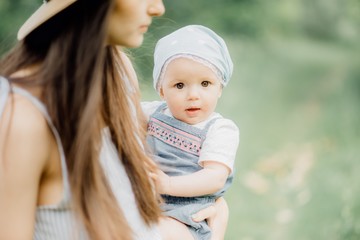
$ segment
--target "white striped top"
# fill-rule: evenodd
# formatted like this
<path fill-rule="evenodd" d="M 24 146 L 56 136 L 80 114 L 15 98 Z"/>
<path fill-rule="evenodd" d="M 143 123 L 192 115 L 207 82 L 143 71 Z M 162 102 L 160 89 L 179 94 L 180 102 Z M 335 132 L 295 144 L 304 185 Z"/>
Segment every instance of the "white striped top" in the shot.
<path fill-rule="evenodd" d="M 60 203 L 53 205 L 42 205 L 37 207 L 36 214 L 36 219 L 33 239 L 40 240 L 68 240 L 75 239 L 86 240 L 88 237 L 81 224 L 77 222 L 70 206 L 71 196 L 65 159 L 63 148 L 57 131 L 53 125 L 44 104 L 28 92 L 23 89 L 16 87 L 11 87 L 12 91 L 27 98 L 34 106 L 36 106 L 46 119 L 55 137 L 60 155 L 64 188 L 64 193 Z M 134 239 L 139 240 L 160 240 L 161 238 L 156 226 L 150 227 L 146 226 L 138 210 L 130 182 L 123 165 L 122 165 L 114 145 L 111 140 L 108 129 L 104 129 L 103 134 L 103 146 L 100 155 L 101 162 L 113 192 L 128 222 L 134 233 Z M 0 119 L 10 91 L 8 80 L 0 76 Z"/>

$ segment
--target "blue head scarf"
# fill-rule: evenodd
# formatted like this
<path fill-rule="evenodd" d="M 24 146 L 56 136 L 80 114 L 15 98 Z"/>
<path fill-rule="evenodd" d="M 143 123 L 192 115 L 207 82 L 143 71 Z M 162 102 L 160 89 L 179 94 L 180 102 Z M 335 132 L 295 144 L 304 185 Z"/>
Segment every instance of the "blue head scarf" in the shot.
<path fill-rule="evenodd" d="M 209 63 L 216 68 L 219 73 L 221 78 L 220 80 L 223 86 L 226 86 L 231 77 L 233 69 L 233 64 L 231 58 L 224 40 L 209 28 L 199 25 L 189 25 L 175 31 L 159 40 L 156 45 L 154 55 L 153 84 L 154 88 L 158 90 L 159 81 L 163 73 L 166 69 L 166 65 L 177 56 L 194 56 L 195 58 L 199 58 Z"/>

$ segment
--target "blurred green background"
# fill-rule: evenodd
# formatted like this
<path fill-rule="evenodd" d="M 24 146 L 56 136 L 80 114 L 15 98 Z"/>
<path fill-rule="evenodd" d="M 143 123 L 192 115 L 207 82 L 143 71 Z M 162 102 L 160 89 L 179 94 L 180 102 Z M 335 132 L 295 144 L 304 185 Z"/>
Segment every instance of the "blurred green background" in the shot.
<path fill-rule="evenodd" d="M 156 40 L 179 27 L 189 24 L 200 24 L 208 26 L 221 35 L 227 43 L 235 65 L 233 77 L 223 94 L 218 106 L 218 111 L 238 124 L 241 132 L 241 140 L 236 161 L 236 175 L 232 186 L 225 196 L 230 208 L 230 218 L 226 239 L 231 240 L 323 240 L 360 240 L 360 163 L 360 99 L 360 0 L 233 0 L 181 1 L 165 0 L 167 11 L 165 16 L 155 20 L 142 47 L 130 51 L 136 65 L 144 100 L 158 100 L 157 96 L 152 87 L 151 73 L 153 64 L 152 55 Z M 0 54 L 4 53 L 14 44 L 17 29 L 27 16 L 42 2 L 33 0 L 0 0 Z"/>

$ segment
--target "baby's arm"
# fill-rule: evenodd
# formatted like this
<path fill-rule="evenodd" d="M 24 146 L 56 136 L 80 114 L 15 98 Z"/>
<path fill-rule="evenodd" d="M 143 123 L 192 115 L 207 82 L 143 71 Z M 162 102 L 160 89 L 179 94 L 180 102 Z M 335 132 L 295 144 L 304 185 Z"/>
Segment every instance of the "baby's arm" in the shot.
<path fill-rule="evenodd" d="M 159 193 L 164 194 L 175 196 L 184 197 L 190 197 L 199 196 L 216 193 L 218 191 L 222 189 L 228 177 L 230 170 L 227 166 L 215 161 L 204 161 L 203 166 L 205 167 L 201 170 L 187 175 L 179 176 L 168 176 L 160 170 L 158 170 L 157 176 L 153 176 L 156 182 L 158 189 Z"/>
<path fill-rule="evenodd" d="M 219 190 L 223 188 L 228 177 L 232 170 L 239 141 L 239 131 L 235 123 L 231 120 L 222 118 L 217 120 L 209 129 L 201 150 L 201 154 L 199 158 L 199 164 L 204 167 L 199 171 L 187 175 L 170 177 L 160 171 L 159 172 L 156 180 L 160 193 L 165 194 L 182 197 L 188 197 L 199 196 L 216 193 Z"/>

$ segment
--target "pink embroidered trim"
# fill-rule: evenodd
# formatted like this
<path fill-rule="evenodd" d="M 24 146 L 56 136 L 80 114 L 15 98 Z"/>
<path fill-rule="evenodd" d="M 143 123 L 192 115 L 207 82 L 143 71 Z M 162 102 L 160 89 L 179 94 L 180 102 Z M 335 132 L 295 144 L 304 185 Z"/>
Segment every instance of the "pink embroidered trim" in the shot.
<path fill-rule="evenodd" d="M 178 129 L 172 127 L 156 119 L 152 118 L 148 125 L 148 134 L 162 141 L 183 151 L 199 156 L 201 148 L 201 138 L 190 134 Z"/>

